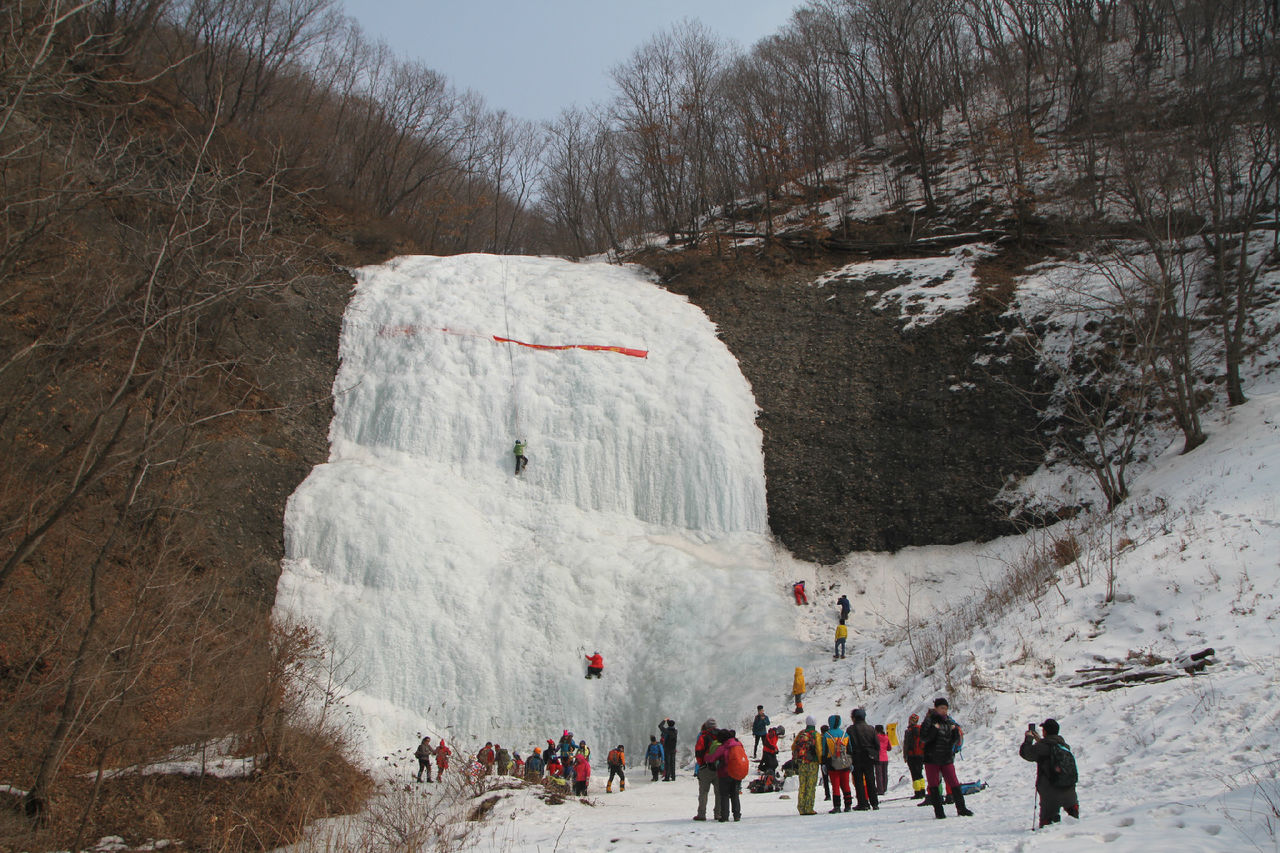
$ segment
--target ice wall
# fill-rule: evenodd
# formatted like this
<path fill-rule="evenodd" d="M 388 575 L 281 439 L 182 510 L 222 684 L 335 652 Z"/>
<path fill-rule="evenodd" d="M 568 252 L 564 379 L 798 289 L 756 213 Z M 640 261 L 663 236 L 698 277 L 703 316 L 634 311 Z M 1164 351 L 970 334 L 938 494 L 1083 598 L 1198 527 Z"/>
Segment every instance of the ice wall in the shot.
<path fill-rule="evenodd" d="M 621 741 L 639 751 L 661 716 L 674 716 L 691 745 L 696 719 L 745 715 L 742 696 L 785 693 L 792 665 L 783 582 L 774 574 L 767 540 L 762 452 L 751 390 L 706 317 L 686 300 L 656 287 L 628 268 L 545 259 L 472 255 L 447 258 L 413 257 L 362 270 L 343 325 L 330 461 L 314 470 L 288 503 L 285 521 L 286 559 L 278 593 L 278 612 L 317 624 L 355 672 L 352 697 L 371 755 L 410 744 L 418 731 L 445 734 L 465 749 L 490 739 L 524 751 L 567 728 L 597 747 Z M 535 350 L 492 341 L 493 334 L 541 344 L 609 344 L 650 350 L 644 360 L 609 352 Z M 586 681 L 584 655 L 598 648 L 606 658 L 606 678 Z M 511 446 L 517 436 L 528 441 L 529 469 L 513 477 Z"/>

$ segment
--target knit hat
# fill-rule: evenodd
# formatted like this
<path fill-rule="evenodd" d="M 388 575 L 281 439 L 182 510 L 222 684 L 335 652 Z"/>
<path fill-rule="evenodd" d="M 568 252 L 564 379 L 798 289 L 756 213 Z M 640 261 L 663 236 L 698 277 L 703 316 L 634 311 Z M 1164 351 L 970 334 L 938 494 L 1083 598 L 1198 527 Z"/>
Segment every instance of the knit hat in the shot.
<path fill-rule="evenodd" d="M 909 716 L 909 724 L 915 724 L 919 722 L 919 714 L 914 713 Z"/>
<path fill-rule="evenodd" d="M 816 719 L 811 715 L 805 717 L 805 725 L 808 727 L 816 727 Z"/>
<path fill-rule="evenodd" d="M 708 718 L 702 725 L 702 730 L 714 730 L 717 726 L 716 720 L 713 718 Z"/>
<path fill-rule="evenodd" d="M 1058 735 L 1060 729 L 1059 724 L 1055 719 L 1049 718 L 1044 721 L 1042 725 L 1042 729 L 1045 736 L 1054 736 Z"/>

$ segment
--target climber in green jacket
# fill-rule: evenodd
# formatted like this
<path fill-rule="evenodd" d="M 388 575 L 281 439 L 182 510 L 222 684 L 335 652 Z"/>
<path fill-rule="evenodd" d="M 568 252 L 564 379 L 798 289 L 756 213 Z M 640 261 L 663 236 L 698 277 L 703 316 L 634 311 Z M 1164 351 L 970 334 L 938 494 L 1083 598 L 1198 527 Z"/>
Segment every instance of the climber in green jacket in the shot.
<path fill-rule="evenodd" d="M 521 439 L 517 439 L 514 446 L 513 452 L 515 456 L 515 474 L 519 475 L 528 464 L 528 460 L 525 454 L 525 442 Z"/>

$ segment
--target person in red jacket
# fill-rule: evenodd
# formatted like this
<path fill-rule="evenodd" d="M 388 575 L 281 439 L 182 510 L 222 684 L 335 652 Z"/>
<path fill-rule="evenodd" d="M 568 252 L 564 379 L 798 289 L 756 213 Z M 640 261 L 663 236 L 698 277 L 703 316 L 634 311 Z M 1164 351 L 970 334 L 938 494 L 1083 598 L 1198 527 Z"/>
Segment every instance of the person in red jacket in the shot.
<path fill-rule="evenodd" d="M 715 750 L 706 755 L 705 760 L 707 765 L 715 768 L 718 788 L 721 794 L 715 814 L 716 820 L 720 822 L 727 822 L 731 810 L 734 821 L 741 821 L 741 805 L 740 800 L 741 780 L 733 778 L 730 774 L 727 765 L 728 753 L 736 747 L 742 750 L 745 757 L 745 747 L 736 739 L 736 730 L 719 730 L 715 736 L 722 742 Z"/>
<path fill-rule="evenodd" d="M 759 768 L 761 773 L 772 775 L 778 766 L 778 745 L 779 735 L 776 726 L 768 729 L 763 741 L 764 754 L 760 761 Z"/>
<path fill-rule="evenodd" d="M 574 760 L 574 777 L 575 781 L 573 791 L 576 796 L 586 796 L 588 791 L 588 786 L 591 773 L 591 769 L 588 758 L 584 753 L 579 753 Z"/>
<path fill-rule="evenodd" d="M 448 769 L 449 765 L 449 760 L 452 750 L 446 746 L 443 738 L 440 738 L 435 750 L 435 754 L 437 769 L 437 781 L 442 781 L 444 771 Z"/>
<path fill-rule="evenodd" d="M 585 656 L 588 662 L 586 678 L 596 677 L 597 679 L 601 677 L 603 668 L 603 657 L 597 650 L 593 654 Z"/>
<path fill-rule="evenodd" d="M 481 749 L 477 755 L 477 759 L 483 767 L 485 776 L 493 773 L 496 760 L 496 755 L 492 742 L 486 742 L 485 746 Z"/>

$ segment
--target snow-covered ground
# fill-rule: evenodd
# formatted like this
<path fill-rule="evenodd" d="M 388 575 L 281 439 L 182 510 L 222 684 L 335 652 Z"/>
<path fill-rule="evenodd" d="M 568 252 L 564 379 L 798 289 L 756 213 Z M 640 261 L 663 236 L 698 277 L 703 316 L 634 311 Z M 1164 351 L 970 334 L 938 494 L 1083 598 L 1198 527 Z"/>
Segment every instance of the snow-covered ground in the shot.
<path fill-rule="evenodd" d="M 289 562 L 281 587 L 281 610 L 318 622 L 369 672 L 354 699 L 376 751 L 411 746 L 414 731 L 459 730 L 462 749 L 493 738 L 520 749 L 565 727 L 587 728 L 601 774 L 603 746 L 618 738 L 636 760 L 661 716 L 678 720 L 684 763 L 699 721 L 709 715 L 743 732 L 757 703 L 793 735 L 800 724 L 783 697 L 793 665 L 806 667 L 807 710 L 819 719 L 864 705 L 870 722 L 898 722 L 945 694 L 967 735 L 958 773 L 990 785 L 968 799 L 977 817 L 939 821 L 907 799 L 873 813 L 797 816 L 792 781 L 785 794 L 743 795 L 743 823 L 692 823 L 697 787 L 686 770 L 672 783 L 650 784 L 637 766 L 626 792 L 605 795 L 598 775 L 589 801 L 547 805 L 530 790 L 501 791 L 486 832 L 471 837 L 477 849 L 579 851 L 628 848 L 710 850 L 828 849 L 853 843 L 885 850 L 1276 850 L 1280 824 L 1280 522 L 1280 387 L 1273 348 L 1254 358 L 1247 405 L 1207 415 L 1208 442 L 1185 456 L 1174 438 L 1135 471 L 1131 498 L 1112 516 L 1078 517 L 1049 530 L 987 543 L 851 555 L 836 567 L 820 568 L 770 553 L 755 503 L 763 488 L 751 393 L 700 312 L 623 269 L 474 257 L 444 260 L 408 259 L 364 272 L 344 330 L 341 390 L 332 461 L 314 473 L 289 505 Z M 1034 767 L 1016 756 L 1026 723 L 1056 717 L 1079 759 L 1083 818 L 1032 834 Z M 606 343 L 650 349 L 648 362 L 611 353 L 511 351 L 488 340 L 424 332 L 389 340 L 377 332 L 388 324 L 504 334 L 502 302 L 512 305 L 509 337 L 544 343 Z M 526 482 L 510 478 L 511 388 L 506 358 L 515 357 L 519 406 L 533 459 Z M 1102 666 L 1168 676 L 1106 691 L 1079 685 Z M 836 598 L 843 591 L 854 603 L 848 656 L 831 661 Z M 599 645 L 610 667 L 603 682 L 581 680 L 581 647 Z M 1179 657 L 1212 646 L 1214 663 L 1192 677 L 1175 665 Z M 790 605 L 785 585 L 807 577 L 812 607 Z M 897 751 L 891 755 L 891 797 L 910 793 Z M 637 449 L 647 429 L 660 429 L 663 454 Z M 731 510 L 722 491 L 733 488 L 751 498 Z M 1029 578 L 1033 592 L 1012 593 L 1013 578 Z M 605 491 L 586 487 L 597 476 L 611 484 Z M 599 448 L 576 446 L 583 430 Z"/>

